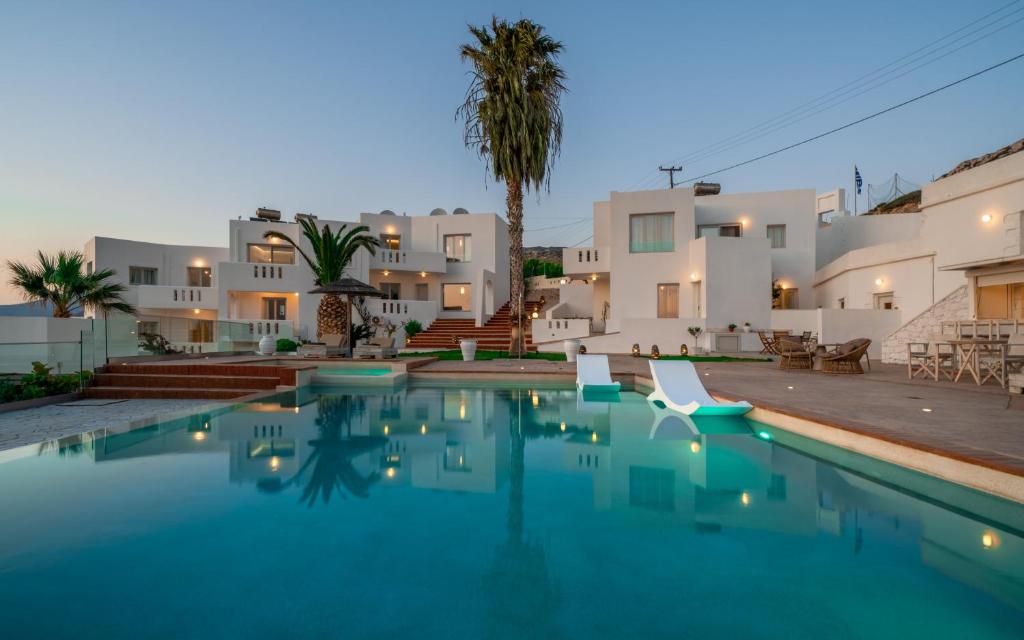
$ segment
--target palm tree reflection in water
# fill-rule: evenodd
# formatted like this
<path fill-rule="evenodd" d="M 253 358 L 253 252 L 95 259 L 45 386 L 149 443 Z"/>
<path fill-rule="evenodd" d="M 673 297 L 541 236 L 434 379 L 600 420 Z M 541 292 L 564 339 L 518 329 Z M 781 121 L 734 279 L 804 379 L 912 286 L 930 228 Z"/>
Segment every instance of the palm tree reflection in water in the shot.
<path fill-rule="evenodd" d="M 376 436 L 355 436 L 351 435 L 352 419 L 363 413 L 364 407 L 362 398 L 345 395 L 324 395 L 317 399 L 318 416 L 315 421 L 320 436 L 308 443 L 313 450 L 300 469 L 290 478 L 284 481 L 273 479 L 262 481 L 257 485 L 259 490 L 268 493 L 277 493 L 293 485 L 304 483 L 300 500 L 310 507 L 315 506 L 318 495 L 326 505 L 335 492 L 344 500 L 347 493 L 360 498 L 368 498 L 369 488 L 380 479 L 379 471 L 374 471 L 365 477 L 353 466 L 353 460 L 361 455 L 382 447 L 388 439 Z"/>
<path fill-rule="evenodd" d="M 491 568 L 483 577 L 483 590 L 489 602 L 488 619 L 489 637 L 504 637 L 513 631 L 521 637 L 556 637 L 560 635 L 554 627 L 556 613 L 561 603 L 560 585 L 550 573 L 544 548 L 538 541 L 524 539 L 524 494 L 525 442 L 528 436 L 539 437 L 540 433 L 530 425 L 523 425 L 523 390 L 513 390 L 511 400 L 511 418 L 509 426 L 511 438 L 509 498 L 506 527 L 506 540 L 496 548 Z"/>

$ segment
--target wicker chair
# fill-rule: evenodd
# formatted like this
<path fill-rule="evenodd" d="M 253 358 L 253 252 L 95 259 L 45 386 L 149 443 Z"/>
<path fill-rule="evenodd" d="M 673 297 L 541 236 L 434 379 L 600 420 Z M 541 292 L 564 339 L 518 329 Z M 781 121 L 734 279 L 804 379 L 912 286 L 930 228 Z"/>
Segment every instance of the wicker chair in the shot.
<path fill-rule="evenodd" d="M 860 364 L 860 360 L 866 357 L 871 340 L 866 338 L 857 338 L 836 346 L 821 357 L 822 371 L 826 373 L 842 373 L 863 374 L 864 371 Z M 868 366 L 870 370 L 870 361 L 868 357 Z"/>
<path fill-rule="evenodd" d="M 788 339 L 782 339 L 777 342 L 780 369 L 813 369 L 813 364 L 812 354 L 805 347 L 797 335 Z"/>

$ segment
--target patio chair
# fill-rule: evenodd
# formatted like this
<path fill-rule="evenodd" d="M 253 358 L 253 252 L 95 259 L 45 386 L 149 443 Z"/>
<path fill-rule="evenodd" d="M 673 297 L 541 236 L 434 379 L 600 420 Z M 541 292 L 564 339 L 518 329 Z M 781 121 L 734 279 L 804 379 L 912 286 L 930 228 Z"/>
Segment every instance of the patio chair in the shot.
<path fill-rule="evenodd" d="M 751 410 L 752 406 L 747 401 L 731 402 L 719 402 L 709 395 L 703 385 L 692 362 L 686 361 L 671 361 L 651 360 L 649 364 L 655 390 L 646 398 L 660 408 L 667 408 L 691 416 L 715 415 L 719 416 L 730 415 L 743 415 Z"/>
<path fill-rule="evenodd" d="M 833 350 L 826 352 L 821 358 L 823 373 L 842 373 L 863 374 L 864 372 L 859 361 L 867 356 L 867 352 L 872 340 L 865 338 L 856 338 L 840 345 L 835 346 Z M 870 371 L 870 361 L 868 357 L 868 367 Z"/>
<path fill-rule="evenodd" d="M 955 352 L 953 346 L 941 335 L 933 335 L 929 342 L 912 342 L 907 344 L 907 363 L 908 378 L 913 379 L 920 374 L 938 381 L 941 375 L 951 380 L 955 377 Z"/>
<path fill-rule="evenodd" d="M 380 359 L 389 358 L 393 358 L 397 356 L 397 351 L 394 346 L 394 337 L 379 336 L 370 340 L 365 344 L 355 347 L 353 353 L 353 357 L 358 358 L 375 358 Z"/>
<path fill-rule="evenodd" d="M 1008 338 L 1005 360 L 1005 369 L 1007 373 L 1020 373 L 1024 372 L 1024 334 L 1011 334 Z"/>
<path fill-rule="evenodd" d="M 799 341 L 799 337 L 794 336 L 789 339 L 782 339 L 777 344 L 779 359 L 778 367 L 781 369 L 811 369 L 813 365 L 812 353 L 808 351 L 804 344 Z"/>
<path fill-rule="evenodd" d="M 757 333 L 761 341 L 763 348 L 760 353 L 772 355 L 778 355 L 775 346 L 776 341 L 773 337 L 769 337 L 765 331 L 758 330 Z"/>
<path fill-rule="evenodd" d="M 801 336 L 801 342 L 806 343 L 810 341 L 812 337 L 812 332 L 810 331 L 804 331 Z"/>
<path fill-rule="evenodd" d="M 347 350 L 341 347 L 342 343 L 345 339 L 345 336 L 341 334 L 323 334 L 318 343 L 308 343 L 301 345 L 298 351 L 298 355 L 305 357 L 323 358 L 331 356 L 338 356 L 347 355 Z"/>

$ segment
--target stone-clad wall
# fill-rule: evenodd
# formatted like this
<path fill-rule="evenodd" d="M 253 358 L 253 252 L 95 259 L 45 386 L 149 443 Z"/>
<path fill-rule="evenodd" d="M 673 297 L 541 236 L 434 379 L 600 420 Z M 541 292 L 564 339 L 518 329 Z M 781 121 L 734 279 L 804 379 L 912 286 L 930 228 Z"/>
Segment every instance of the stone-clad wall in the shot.
<path fill-rule="evenodd" d="M 928 342 L 932 336 L 939 333 L 942 322 L 968 319 L 969 307 L 967 286 L 963 285 L 955 290 L 888 336 L 884 341 L 882 355 L 883 362 L 905 364 L 907 360 L 906 344 L 910 342 Z"/>

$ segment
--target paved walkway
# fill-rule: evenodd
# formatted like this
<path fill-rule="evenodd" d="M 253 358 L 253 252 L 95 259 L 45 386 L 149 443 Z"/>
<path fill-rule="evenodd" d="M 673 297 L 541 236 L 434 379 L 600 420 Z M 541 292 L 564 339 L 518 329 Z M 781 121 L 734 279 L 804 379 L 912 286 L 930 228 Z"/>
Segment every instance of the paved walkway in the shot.
<path fill-rule="evenodd" d="M 745 399 L 760 407 L 904 444 L 1024 476 L 1024 397 L 1010 395 L 995 384 L 979 386 L 963 382 L 959 383 L 907 380 L 905 366 L 873 364 L 873 370 L 863 375 L 831 375 L 807 371 L 779 370 L 775 363 L 751 362 L 713 363 L 696 363 L 708 390 L 734 399 Z M 540 379 L 574 378 L 575 366 L 563 362 L 494 360 L 485 362 L 438 361 L 413 370 L 415 374 L 465 375 L 470 378 L 493 373 L 520 373 Z M 649 376 L 648 360 L 626 356 L 609 356 L 613 375 Z"/>
<path fill-rule="evenodd" d="M 212 403 L 208 400 L 80 400 L 62 404 L 50 405 L 0 414 L 0 451 L 33 444 L 93 430 L 135 423 L 147 423 L 159 419 L 167 419 L 177 414 L 183 414 L 227 406 L 226 403 Z"/>

